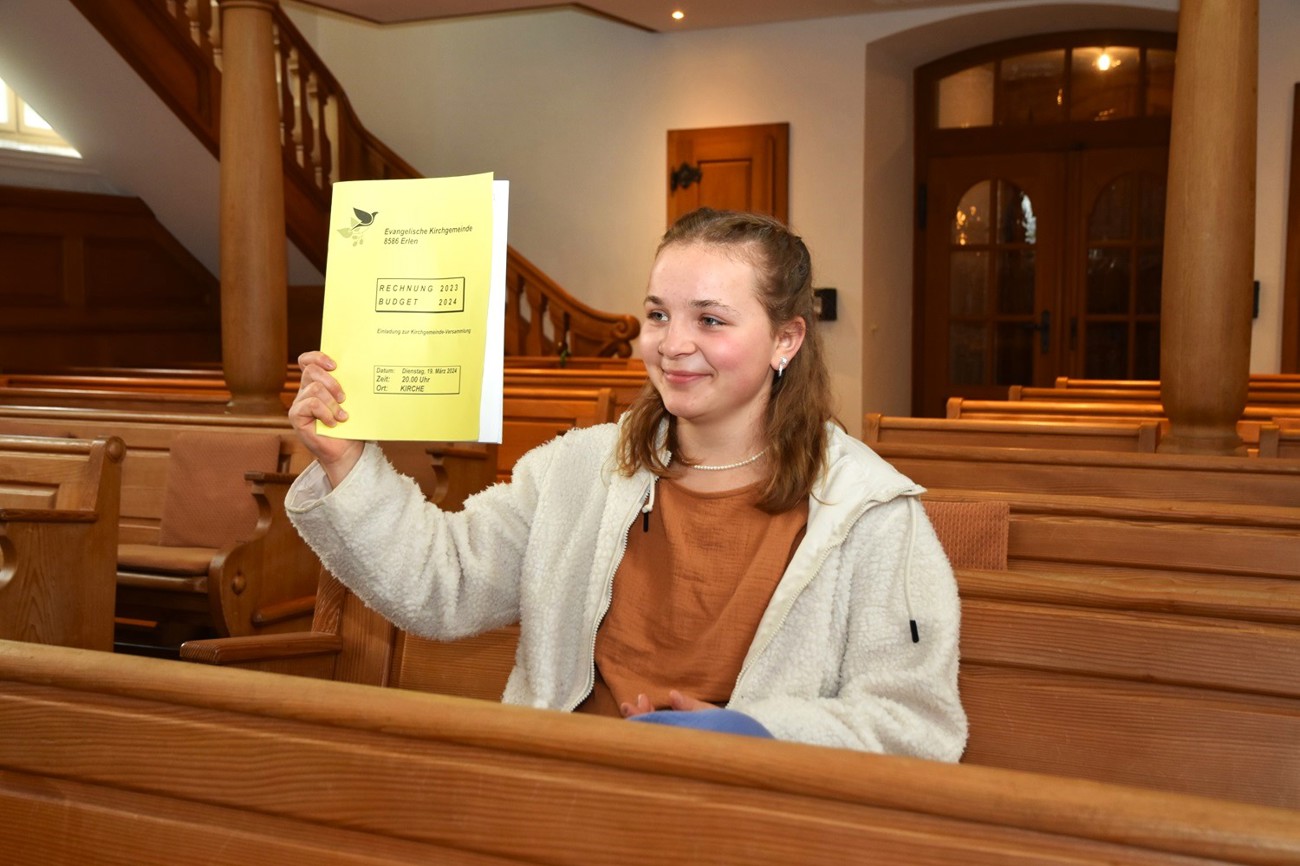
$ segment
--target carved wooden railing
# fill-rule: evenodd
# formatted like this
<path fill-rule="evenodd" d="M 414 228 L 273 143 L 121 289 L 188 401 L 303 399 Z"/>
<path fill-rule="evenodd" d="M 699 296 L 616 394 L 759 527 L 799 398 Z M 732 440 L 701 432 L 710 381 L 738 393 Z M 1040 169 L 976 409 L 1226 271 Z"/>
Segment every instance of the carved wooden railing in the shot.
<path fill-rule="evenodd" d="M 318 269 L 324 271 L 329 235 L 330 187 L 339 180 L 405 178 L 422 176 L 362 125 L 340 84 L 277 4 L 273 17 L 276 43 L 284 172 L 286 229 L 290 239 Z M 70 0 L 219 159 L 221 36 L 217 0 Z M 508 311 L 506 354 L 628 355 L 640 325 L 635 317 L 602 312 L 579 302 L 511 248 L 507 257 Z"/>

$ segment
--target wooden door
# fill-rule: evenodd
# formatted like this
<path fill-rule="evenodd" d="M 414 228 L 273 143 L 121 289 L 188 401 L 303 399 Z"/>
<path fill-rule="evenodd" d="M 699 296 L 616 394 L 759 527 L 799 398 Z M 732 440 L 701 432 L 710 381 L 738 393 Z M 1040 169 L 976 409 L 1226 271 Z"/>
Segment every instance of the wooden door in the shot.
<path fill-rule="evenodd" d="M 923 253 L 924 290 L 918 315 L 916 414 L 941 416 L 948 396 L 1005 400 L 1010 384 L 1050 386 L 1057 376 L 1097 379 L 1159 379 L 1162 252 L 1168 150 L 1162 146 L 933 158 L 927 161 Z"/>
<path fill-rule="evenodd" d="M 679 217 L 699 207 L 757 212 L 788 221 L 788 179 L 789 123 L 777 123 L 764 125 L 668 131 L 667 143 L 668 225 Z"/>
<path fill-rule="evenodd" d="M 1064 155 L 1051 153 L 932 158 L 928 161 L 924 199 L 923 254 L 924 288 L 917 316 L 918 415 L 942 415 L 946 398 L 953 396 L 988 399 L 1005 399 L 1010 384 L 1050 385 L 1060 366 L 1062 328 L 1061 285 L 1064 233 L 1066 161 Z"/>
<path fill-rule="evenodd" d="M 1071 156 L 1073 178 L 1069 192 L 1076 215 L 1067 227 L 1071 233 L 1064 303 L 1070 314 L 1061 375 L 1092 379 L 1159 379 L 1161 288 L 1168 149 L 1164 147 L 1086 150 Z"/>

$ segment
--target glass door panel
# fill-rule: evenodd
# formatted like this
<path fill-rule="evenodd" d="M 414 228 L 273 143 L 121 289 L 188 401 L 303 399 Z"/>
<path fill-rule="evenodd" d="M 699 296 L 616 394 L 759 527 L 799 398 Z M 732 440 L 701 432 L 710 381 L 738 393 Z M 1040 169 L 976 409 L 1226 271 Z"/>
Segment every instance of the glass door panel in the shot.
<path fill-rule="evenodd" d="M 926 352 L 920 359 L 927 414 L 940 414 L 947 397 L 1006 398 L 1010 384 L 1049 384 L 1057 336 L 1048 299 L 1056 294 L 1059 281 L 1060 223 L 1063 158 L 1038 154 L 993 158 L 980 157 L 932 159 L 926 209 L 936 223 L 928 236 L 926 260 L 925 345 L 942 347 L 942 352 Z"/>
<path fill-rule="evenodd" d="M 1078 336 L 1071 348 L 1075 359 L 1071 366 L 1089 378 L 1122 379 L 1159 379 L 1159 329 L 1165 187 L 1164 149 L 1096 151 L 1082 155 L 1079 200 L 1083 213 L 1082 263 L 1074 273 L 1082 275 L 1077 284 L 1081 296 L 1072 330 Z"/>

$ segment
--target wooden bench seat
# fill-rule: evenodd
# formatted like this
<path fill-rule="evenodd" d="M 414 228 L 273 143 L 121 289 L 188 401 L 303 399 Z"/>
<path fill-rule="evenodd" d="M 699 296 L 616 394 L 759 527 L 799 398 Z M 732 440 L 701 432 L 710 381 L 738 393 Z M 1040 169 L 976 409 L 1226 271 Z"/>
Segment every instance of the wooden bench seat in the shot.
<path fill-rule="evenodd" d="M 110 437 L 92 440 L 33 437 L 0 436 L 0 638 L 104 650 L 112 649 L 115 569 L 122 464 L 126 449 L 121 439 Z"/>
<path fill-rule="evenodd" d="M 95 861 L 110 851 L 115 862 L 156 862 L 160 851 L 181 851 L 195 864 L 242 862 L 312 863 L 597 864 L 624 862 L 628 851 L 654 850 L 656 860 L 741 866 L 865 862 L 983 866 L 1038 863 L 1155 866 L 1294 863 L 1300 860 L 1300 813 L 1290 810 L 984 766 L 955 765 L 726 735 L 717 735 L 428 694 L 51 647 L 0 643 L 0 810 L 24 819 L 0 822 L 0 847 L 14 866 Z"/>
<path fill-rule="evenodd" d="M 863 424 L 863 440 L 874 447 L 880 443 L 896 443 L 1031 448 L 1056 448 L 1154 453 L 1159 439 L 1160 423 L 1155 420 L 1122 420 L 1093 422 L 1048 420 L 1036 421 L 985 420 L 965 418 L 945 419 L 889 416 L 878 413 L 866 413 Z"/>

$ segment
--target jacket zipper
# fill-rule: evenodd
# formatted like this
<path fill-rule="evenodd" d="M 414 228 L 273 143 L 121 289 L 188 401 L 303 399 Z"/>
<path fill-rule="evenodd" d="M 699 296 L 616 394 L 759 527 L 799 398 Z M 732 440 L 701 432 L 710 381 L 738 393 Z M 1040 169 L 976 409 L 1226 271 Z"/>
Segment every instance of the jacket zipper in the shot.
<path fill-rule="evenodd" d="M 728 706 L 740 691 L 743 680 L 757 658 L 761 656 L 784 625 L 793 607 L 803 590 L 820 572 L 831 550 L 841 543 L 864 513 L 872 507 L 889 500 L 869 500 L 861 504 L 846 525 L 846 530 L 833 542 L 825 545 L 813 568 L 809 569 L 808 576 L 791 596 L 775 626 L 768 631 L 765 639 L 756 652 L 749 653 L 746 660 L 737 676 Z"/>
<path fill-rule="evenodd" d="M 596 643 L 599 626 L 612 604 L 612 580 L 626 552 L 628 536 L 636 520 L 636 509 L 631 516 L 627 521 L 618 554 L 607 574 L 602 591 L 603 595 L 602 605 L 595 620 L 590 642 L 588 679 L 585 689 L 579 697 L 564 708 L 565 711 L 572 712 L 593 692 L 596 672 L 595 657 Z M 648 495 L 648 490 L 637 502 L 637 510 Z M 653 478 L 650 483 L 654 483 Z"/>

